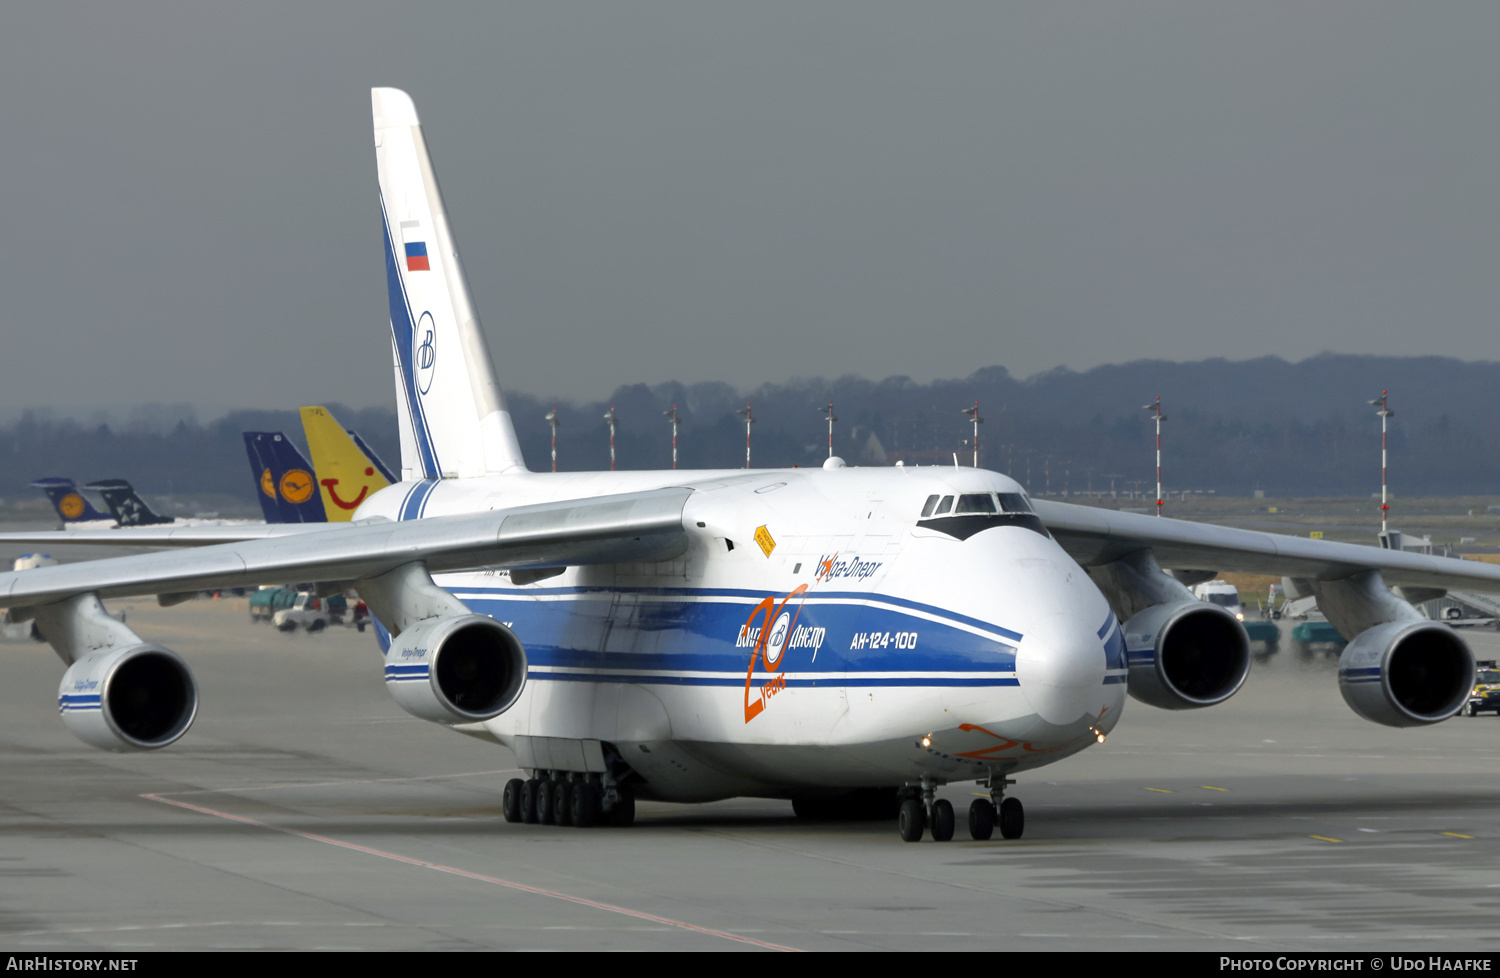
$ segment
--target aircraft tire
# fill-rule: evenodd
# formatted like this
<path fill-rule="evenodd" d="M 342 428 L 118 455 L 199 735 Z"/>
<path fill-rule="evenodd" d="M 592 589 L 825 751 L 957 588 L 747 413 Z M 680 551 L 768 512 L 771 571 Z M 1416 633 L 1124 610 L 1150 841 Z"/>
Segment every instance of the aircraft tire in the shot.
<path fill-rule="evenodd" d="M 529 824 L 535 824 L 539 821 L 537 807 L 537 799 L 541 782 L 535 778 L 524 781 L 521 792 L 521 806 L 522 822 Z"/>
<path fill-rule="evenodd" d="M 916 842 L 921 840 L 925 831 L 926 814 L 922 802 L 918 799 L 906 799 L 902 804 L 898 816 L 898 828 L 900 836 L 905 842 Z"/>
<path fill-rule="evenodd" d="M 576 789 L 576 785 L 566 781 L 556 781 L 553 786 L 553 805 L 554 821 L 556 825 L 566 827 L 573 825 L 573 795 Z"/>
<path fill-rule="evenodd" d="M 519 779 L 511 779 L 505 785 L 502 796 L 502 811 L 505 821 L 509 823 L 522 822 L 522 808 L 521 799 L 524 783 Z"/>
<path fill-rule="evenodd" d="M 602 809 L 599 790 L 590 782 L 579 782 L 573 786 L 571 804 L 572 824 L 577 827 L 586 828 L 595 826 L 599 821 Z"/>
<path fill-rule="evenodd" d="M 939 799 L 933 803 L 931 832 L 935 842 L 949 842 L 954 836 L 956 819 L 952 804 L 946 799 Z"/>
<path fill-rule="evenodd" d="M 536 792 L 536 807 L 538 824 L 550 825 L 555 824 L 554 804 L 555 800 L 555 785 L 551 780 L 539 780 Z"/>
<path fill-rule="evenodd" d="M 1003 799 L 999 811 L 999 826 L 1003 839 L 1017 839 L 1022 836 L 1024 829 L 1024 809 L 1020 800 L 1012 797 Z"/>
<path fill-rule="evenodd" d="M 968 825 L 971 838 L 977 841 L 986 841 L 992 838 L 996 820 L 996 812 L 993 804 L 988 799 L 975 799 L 971 804 L 968 817 Z"/>
<path fill-rule="evenodd" d="M 614 826 L 623 828 L 631 826 L 635 820 L 636 810 L 635 796 L 629 787 L 618 787 L 619 798 L 608 814 L 609 823 Z"/>

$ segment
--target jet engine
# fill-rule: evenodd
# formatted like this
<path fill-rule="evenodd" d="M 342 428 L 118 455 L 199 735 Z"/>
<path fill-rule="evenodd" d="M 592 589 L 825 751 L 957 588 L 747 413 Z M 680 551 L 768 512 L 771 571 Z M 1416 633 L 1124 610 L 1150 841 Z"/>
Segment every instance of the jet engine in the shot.
<path fill-rule="evenodd" d="M 1249 639 L 1236 616 L 1219 606 L 1195 600 L 1154 605 L 1132 616 L 1123 626 L 1129 671 L 1128 689 L 1131 696 L 1154 707 L 1177 710 L 1200 708 L 1221 703 L 1238 691 L 1248 675 L 1251 660 Z"/>
<path fill-rule="evenodd" d="M 393 638 L 385 657 L 385 681 L 401 708 L 422 719 L 448 724 L 480 722 L 498 716 L 511 707 L 522 693 L 528 666 L 523 646 L 511 630 L 495 620 L 481 615 L 465 614 L 420 620 Z"/>
<path fill-rule="evenodd" d="M 1469 646 L 1449 627 L 1435 622 L 1403 620 L 1378 625 L 1362 632 L 1344 649 L 1339 662 L 1339 686 L 1346 703 L 1358 714 L 1377 723 L 1397 727 L 1433 724 L 1454 715 L 1466 700 L 1475 681 L 1476 664 Z"/>
<path fill-rule="evenodd" d="M 185 662 L 172 651 L 145 643 L 97 650 L 76 661 L 66 670 L 59 689 L 59 710 L 68 729 L 86 743 L 98 748 L 123 752 L 162 748 L 178 740 L 192 726 L 198 707 L 198 688 Z"/>

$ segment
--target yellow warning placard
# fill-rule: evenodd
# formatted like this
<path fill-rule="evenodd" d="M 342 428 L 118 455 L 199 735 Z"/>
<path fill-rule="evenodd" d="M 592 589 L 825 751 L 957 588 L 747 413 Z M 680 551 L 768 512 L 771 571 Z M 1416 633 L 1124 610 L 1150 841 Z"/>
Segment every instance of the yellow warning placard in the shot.
<path fill-rule="evenodd" d="M 773 538 L 764 524 L 756 529 L 754 536 L 755 540 L 762 550 L 765 555 L 769 557 L 775 548 L 776 544 Z"/>

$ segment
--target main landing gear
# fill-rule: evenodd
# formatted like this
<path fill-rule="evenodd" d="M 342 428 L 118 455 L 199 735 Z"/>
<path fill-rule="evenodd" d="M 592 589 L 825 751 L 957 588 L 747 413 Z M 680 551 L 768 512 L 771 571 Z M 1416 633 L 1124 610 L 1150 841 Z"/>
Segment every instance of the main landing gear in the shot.
<path fill-rule="evenodd" d="M 898 814 L 898 827 L 901 838 L 908 842 L 920 841 L 929 826 L 934 841 L 944 842 L 952 839 L 955 829 L 955 814 L 951 801 L 934 798 L 937 785 L 931 778 L 923 778 L 919 786 L 909 785 L 903 788 L 904 797 Z M 1020 839 L 1024 829 L 1024 809 L 1018 798 L 1003 798 L 1004 788 L 1016 782 L 1000 775 L 980 783 L 990 788 L 990 798 L 977 798 L 971 803 L 968 814 L 968 827 L 972 839 L 979 841 L 989 840 L 998 824 L 1003 839 Z"/>
<path fill-rule="evenodd" d="M 612 776 L 558 771 L 537 771 L 538 776 L 526 780 L 512 779 L 505 786 L 502 798 L 502 811 L 506 822 L 584 827 L 607 825 L 626 827 L 633 823 L 635 814 L 635 797 L 630 787 L 618 784 Z"/>

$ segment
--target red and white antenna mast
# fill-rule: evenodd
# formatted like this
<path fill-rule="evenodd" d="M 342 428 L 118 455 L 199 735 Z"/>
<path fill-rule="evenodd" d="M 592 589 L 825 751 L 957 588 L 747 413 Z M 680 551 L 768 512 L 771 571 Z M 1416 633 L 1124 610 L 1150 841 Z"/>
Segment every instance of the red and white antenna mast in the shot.
<path fill-rule="evenodd" d="M 557 431 L 559 420 L 555 406 L 545 415 L 545 420 L 549 423 L 551 430 L 551 458 L 552 470 L 555 474 L 557 470 L 557 451 L 556 447 Z"/>
<path fill-rule="evenodd" d="M 617 421 L 617 417 L 615 413 L 615 406 L 611 405 L 609 409 L 603 416 L 608 425 L 609 431 L 610 471 L 616 471 L 616 457 L 615 440 Z"/>
<path fill-rule="evenodd" d="M 1161 409 L 1161 398 L 1157 396 L 1153 404 L 1143 405 L 1144 409 L 1153 412 L 1155 423 L 1156 451 L 1156 516 L 1161 517 L 1163 503 L 1161 471 L 1161 424 L 1166 418 Z"/>
<path fill-rule="evenodd" d="M 819 411 L 827 416 L 828 430 L 828 457 L 833 458 L 833 425 L 838 420 L 834 414 L 833 409 L 833 401 L 830 400 L 827 406 L 818 408 Z"/>
<path fill-rule="evenodd" d="M 745 418 L 746 426 L 746 469 L 751 468 L 751 426 L 754 422 L 750 403 L 747 401 L 747 407 L 737 413 Z"/>
<path fill-rule="evenodd" d="M 678 468 L 678 430 L 680 420 L 675 402 L 670 411 L 664 411 L 663 415 L 669 418 L 672 428 L 672 467 L 674 471 Z"/>
<path fill-rule="evenodd" d="M 978 468 L 979 464 L 979 442 L 978 425 L 984 421 L 979 412 L 979 404 L 977 400 L 972 407 L 963 409 L 962 413 L 972 421 L 973 425 L 973 467 Z"/>
<path fill-rule="evenodd" d="M 1371 400 L 1370 404 L 1378 407 L 1378 415 L 1381 419 L 1382 427 L 1382 444 L 1381 448 L 1382 468 L 1381 510 L 1382 516 L 1381 532 L 1384 536 L 1387 532 L 1387 519 L 1389 509 L 1387 487 L 1388 458 L 1387 453 L 1387 433 L 1388 419 L 1394 416 L 1394 412 L 1388 408 L 1388 391 L 1383 390 L 1379 398 Z"/>

